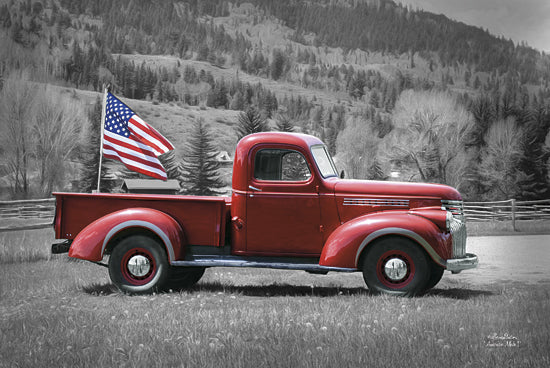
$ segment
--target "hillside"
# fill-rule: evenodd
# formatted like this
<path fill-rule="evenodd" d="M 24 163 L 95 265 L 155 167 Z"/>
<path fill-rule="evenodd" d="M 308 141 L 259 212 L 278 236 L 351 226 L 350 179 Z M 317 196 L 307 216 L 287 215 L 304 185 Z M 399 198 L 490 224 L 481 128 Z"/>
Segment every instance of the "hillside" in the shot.
<path fill-rule="evenodd" d="M 178 146 L 177 157 L 181 160 L 193 122 L 200 118 L 210 124 L 217 147 L 231 153 L 236 145 L 235 127 L 240 112 L 255 107 L 275 130 L 279 121 L 290 121 L 296 130 L 320 136 L 344 168 L 358 177 L 385 179 L 395 176 L 402 179 L 438 181 L 458 186 L 467 197 L 476 199 L 515 196 L 528 199 L 548 196 L 549 108 L 550 57 L 526 45 L 495 37 L 484 30 L 451 20 L 446 17 L 408 8 L 388 0 L 250 1 L 201 0 L 152 2 L 143 0 L 123 0 L 116 2 L 104 0 L 43 0 L 39 1 L 1 0 L 0 7 L 1 78 L 23 71 L 29 80 L 61 88 L 63 98 L 78 96 L 86 110 L 95 103 L 103 85 L 107 85 L 147 121 L 168 136 Z M 413 136 L 410 129 L 431 103 L 430 99 L 444 101 L 456 116 L 467 116 L 466 139 L 460 140 L 460 148 L 449 161 L 436 163 L 434 156 L 445 157 L 444 141 L 431 140 L 416 151 L 397 155 L 396 144 L 408 145 Z M 496 127 L 509 126 L 519 134 L 503 146 L 518 148 L 505 165 L 491 172 L 492 144 L 497 144 Z M 448 124 L 437 117 L 448 116 L 448 112 L 427 111 L 434 124 Z M 410 90 L 418 101 L 426 101 L 425 106 L 405 106 Z M 496 192 L 491 178 L 506 177 L 507 184 Z M 355 160 L 354 150 L 370 150 L 369 159 Z M 8 164 L 0 168 L 3 181 L 11 180 Z M 448 130 L 432 127 L 439 135 Z M 457 171 L 457 178 L 451 178 L 448 173 Z M 75 156 L 73 168 L 81 165 Z M 76 170 L 70 177 L 78 178 Z"/>

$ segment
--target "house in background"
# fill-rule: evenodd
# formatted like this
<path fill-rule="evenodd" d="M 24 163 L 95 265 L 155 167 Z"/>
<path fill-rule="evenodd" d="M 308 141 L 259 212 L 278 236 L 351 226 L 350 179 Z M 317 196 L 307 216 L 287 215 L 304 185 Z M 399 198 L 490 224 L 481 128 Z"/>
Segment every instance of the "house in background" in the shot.
<path fill-rule="evenodd" d="M 150 194 L 177 194 L 180 189 L 179 181 L 173 179 L 165 181 L 153 179 L 125 179 L 123 183 L 121 188 L 123 192 L 127 193 Z"/>
<path fill-rule="evenodd" d="M 232 166 L 233 162 L 233 161 L 227 151 L 220 151 L 216 156 L 215 158 L 218 163 L 223 167 Z"/>

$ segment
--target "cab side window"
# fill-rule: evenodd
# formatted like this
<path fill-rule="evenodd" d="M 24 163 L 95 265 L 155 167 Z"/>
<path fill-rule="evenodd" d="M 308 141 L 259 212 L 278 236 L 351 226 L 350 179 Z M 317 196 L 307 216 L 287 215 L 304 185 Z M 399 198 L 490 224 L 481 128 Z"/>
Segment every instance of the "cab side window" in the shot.
<path fill-rule="evenodd" d="M 254 177 L 259 180 L 280 181 L 306 181 L 312 176 L 304 156 L 296 151 L 284 149 L 263 149 L 256 153 L 254 168 Z"/>

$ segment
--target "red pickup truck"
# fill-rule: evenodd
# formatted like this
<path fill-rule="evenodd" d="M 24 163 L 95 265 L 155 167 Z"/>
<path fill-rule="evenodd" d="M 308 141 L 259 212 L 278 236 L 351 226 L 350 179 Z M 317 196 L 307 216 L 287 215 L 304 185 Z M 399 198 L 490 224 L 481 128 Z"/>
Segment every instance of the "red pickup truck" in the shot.
<path fill-rule="evenodd" d="M 368 287 L 372 292 L 411 296 L 424 292 L 438 284 L 445 269 L 454 273 L 477 266 L 477 256 L 465 252 L 466 230 L 461 196 L 453 187 L 434 184 L 366 181 L 341 179 L 324 144 L 315 137 L 301 134 L 269 132 L 249 135 L 238 143 L 234 159 L 231 197 L 212 197 L 165 195 L 56 193 L 56 210 L 54 222 L 56 239 L 66 239 L 52 246 L 52 253 L 68 252 L 70 257 L 91 261 L 108 267 L 111 280 L 123 292 L 137 294 L 190 286 L 197 282 L 208 267 L 257 267 L 308 271 L 312 273 L 343 272 L 361 272 Z"/>

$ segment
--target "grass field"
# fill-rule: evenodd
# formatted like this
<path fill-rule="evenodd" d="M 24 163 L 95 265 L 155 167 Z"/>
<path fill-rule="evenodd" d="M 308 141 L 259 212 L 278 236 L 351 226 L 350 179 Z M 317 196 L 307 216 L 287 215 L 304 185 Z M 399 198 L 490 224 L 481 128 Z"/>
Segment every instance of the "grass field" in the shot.
<path fill-rule="evenodd" d="M 3 234 L 0 263 L 2 278 L 0 282 L 0 367 L 62 367 L 66 366 L 121 367 L 145 366 L 152 367 L 369 367 L 400 366 L 414 367 L 437 366 L 462 367 L 541 367 L 550 365 L 548 349 L 550 334 L 550 284 L 530 285 L 518 284 L 469 284 L 447 273 L 436 288 L 423 297 L 408 299 L 371 295 L 365 287 L 360 274 L 309 275 L 304 272 L 226 268 L 210 269 L 195 288 L 185 291 L 146 296 L 128 296 L 118 293 L 110 283 L 106 269 L 88 262 L 68 261 L 66 255 L 50 257 L 51 230 Z M 34 257 L 30 251 L 21 253 L 20 259 L 4 259 L 12 246 L 39 249 L 42 256 Z M 24 254 L 32 255 L 25 261 Z"/>

